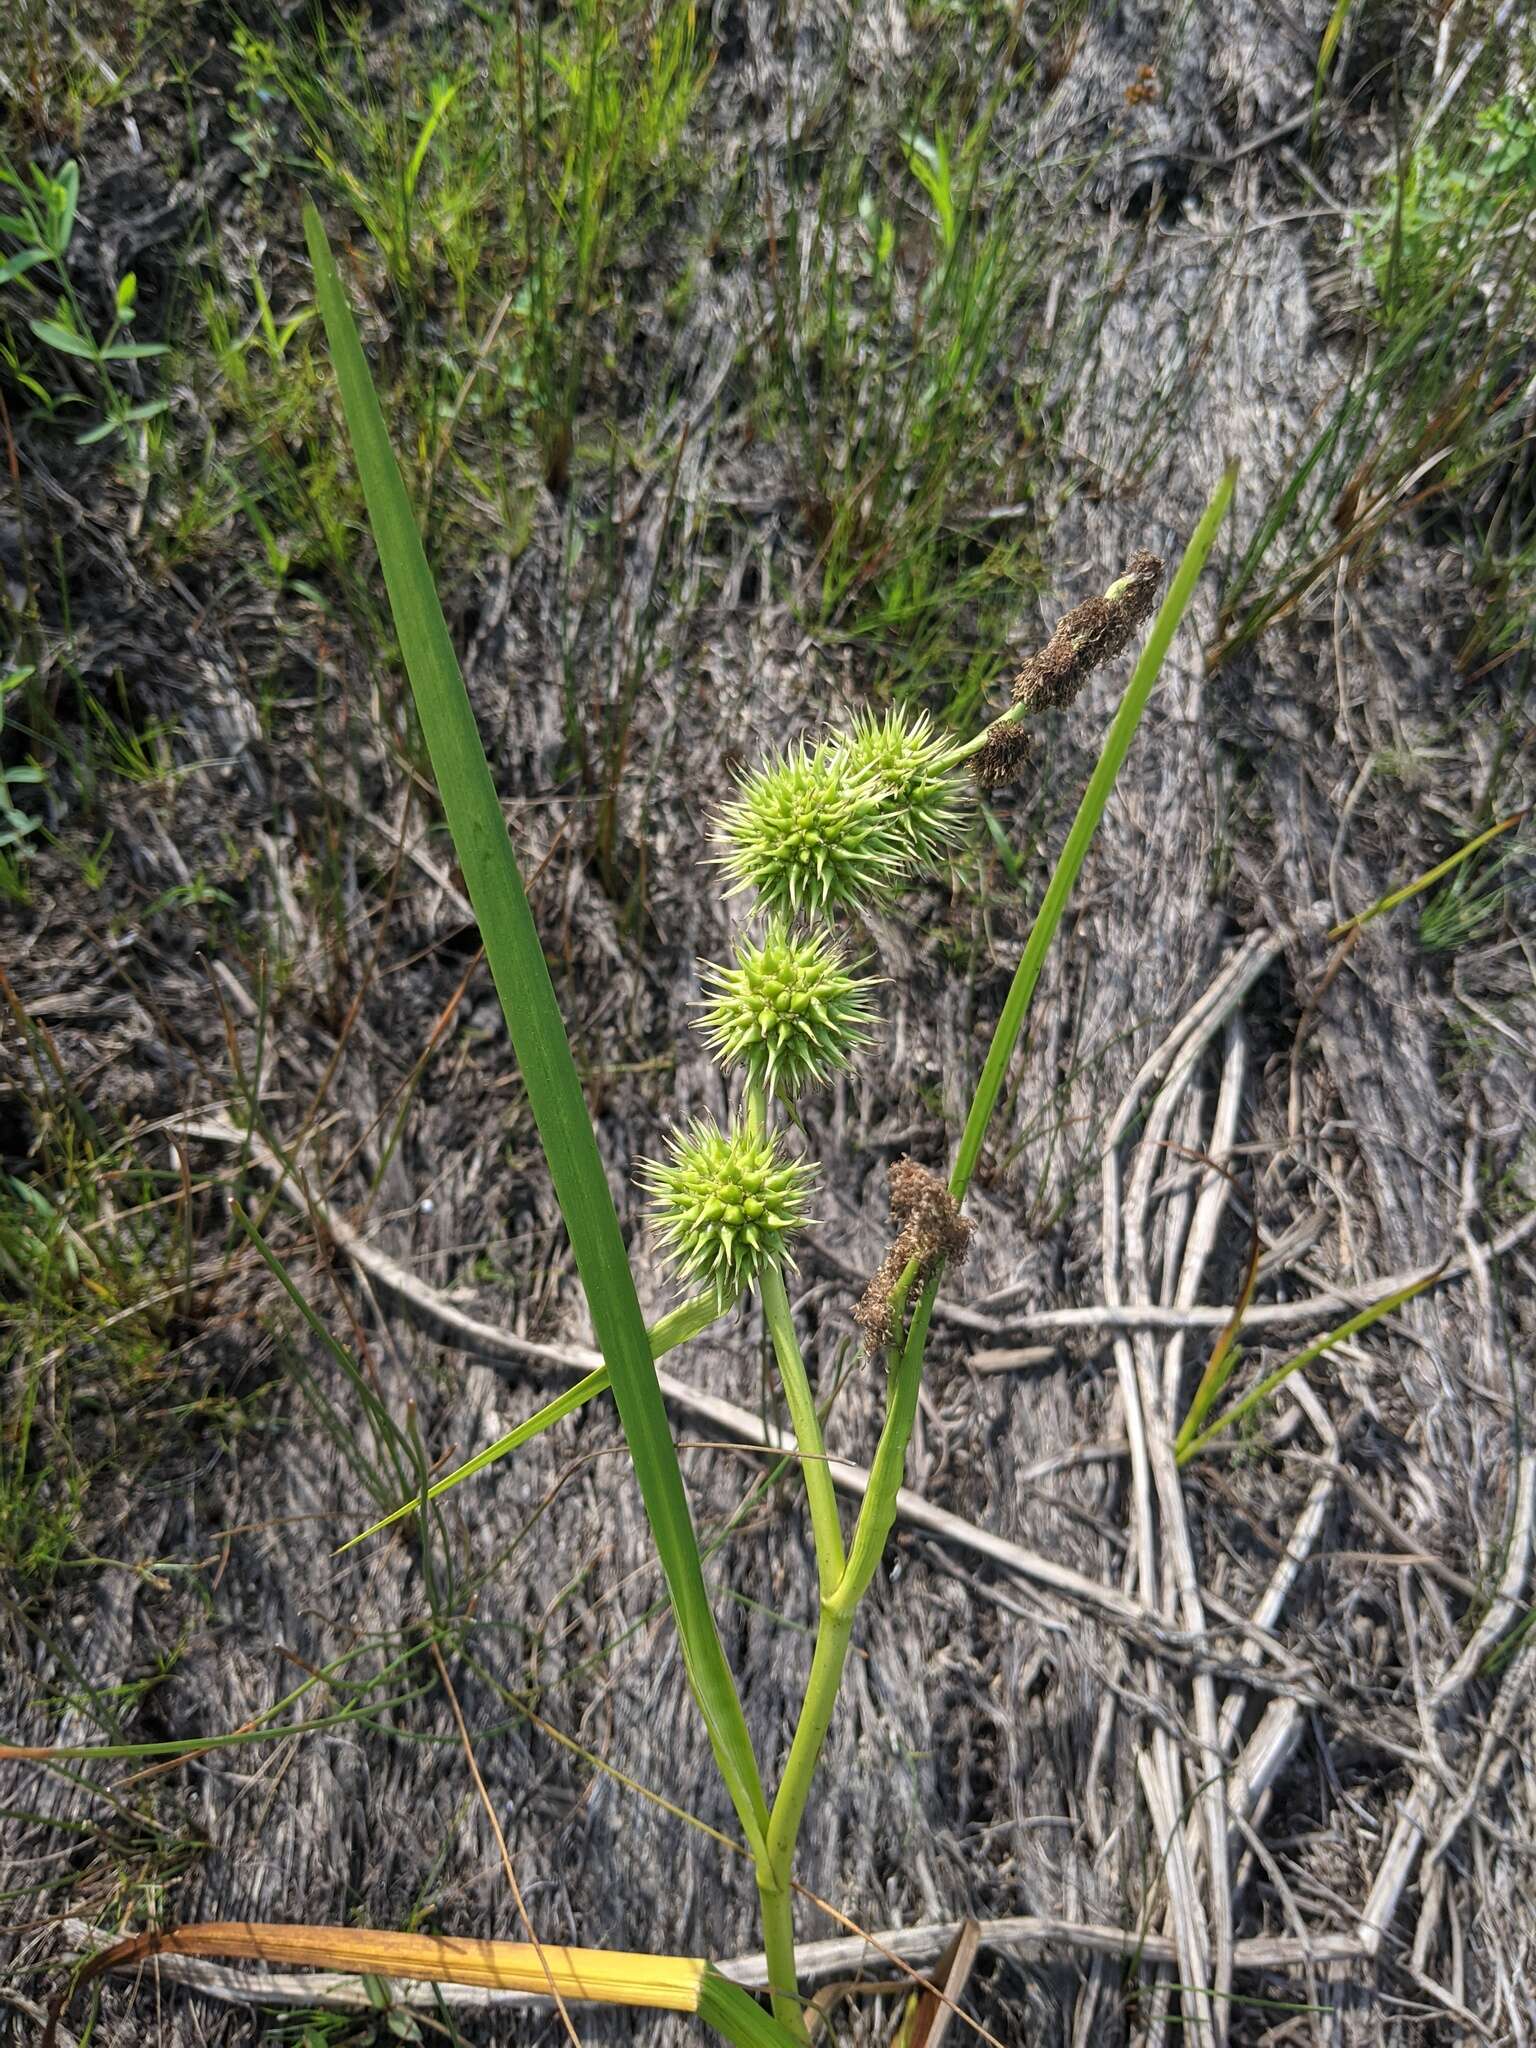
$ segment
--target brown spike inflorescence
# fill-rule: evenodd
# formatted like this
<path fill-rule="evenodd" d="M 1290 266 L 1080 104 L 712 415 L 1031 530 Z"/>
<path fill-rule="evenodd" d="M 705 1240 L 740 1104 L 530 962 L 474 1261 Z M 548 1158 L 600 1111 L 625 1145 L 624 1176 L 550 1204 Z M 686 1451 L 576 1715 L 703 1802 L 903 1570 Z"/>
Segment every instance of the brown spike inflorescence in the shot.
<path fill-rule="evenodd" d="M 972 775 L 980 790 L 994 790 L 1013 783 L 1034 758 L 1034 744 L 1031 736 L 1019 722 L 996 722 L 988 729 L 985 742 L 969 763 Z"/>
<path fill-rule="evenodd" d="M 1136 630 L 1154 610 L 1163 568 L 1162 559 L 1146 551 L 1137 551 L 1110 592 L 1079 604 L 1062 619 L 1047 646 L 1024 663 L 1013 685 L 1013 700 L 1031 711 L 1064 707 L 1073 702 L 1091 673 L 1125 649 Z"/>
<path fill-rule="evenodd" d="M 871 1355 L 890 1347 L 898 1334 L 891 1296 L 908 1264 L 915 1261 L 922 1277 L 929 1278 L 943 1263 L 962 1264 L 969 1248 L 973 1226 L 963 1218 L 945 1182 L 908 1157 L 890 1167 L 890 1209 L 900 1230 L 855 1311 L 855 1321 L 863 1331 Z"/>

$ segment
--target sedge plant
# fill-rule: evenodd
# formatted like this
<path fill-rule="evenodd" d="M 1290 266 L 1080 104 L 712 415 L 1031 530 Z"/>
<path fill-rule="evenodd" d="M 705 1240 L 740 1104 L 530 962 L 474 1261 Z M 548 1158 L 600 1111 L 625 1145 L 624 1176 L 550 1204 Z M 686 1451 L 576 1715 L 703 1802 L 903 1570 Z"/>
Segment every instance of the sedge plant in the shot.
<path fill-rule="evenodd" d="M 1234 474 L 1223 477 L 1159 606 L 1161 563 L 1139 554 L 1111 589 L 1073 610 L 1017 679 L 1012 705 L 980 733 L 959 740 L 912 713 L 864 714 L 846 731 L 807 736 L 744 774 L 719 818 L 713 856 L 743 915 L 731 958 L 705 968 L 701 1031 L 730 1084 L 731 1115 L 682 1127 L 644 1173 L 655 1235 L 685 1299 L 647 1330 L 627 1247 L 492 779 L 342 285 L 314 207 L 305 227 L 343 411 L 433 772 L 568 1232 L 603 1366 L 431 1490 L 434 1497 L 593 1398 L 613 1397 L 655 1542 L 687 1677 L 757 1877 L 773 2013 L 703 2012 L 729 2039 L 805 2042 L 792 1917 L 795 1858 L 861 1604 L 877 1575 L 896 1512 L 939 1277 L 964 1255 L 969 1229 L 961 1211 L 1050 945 L 1164 659 L 1231 498 Z M 856 1313 L 886 1375 L 887 1407 L 864 1501 L 850 1525 L 835 1495 L 818 1409 L 785 1282 L 817 1192 L 800 1106 L 864 1053 L 875 1028 L 874 974 L 859 948 L 863 914 L 946 865 L 968 830 L 977 792 L 1012 779 L 1029 759 L 1028 721 L 1042 709 L 1069 703 L 1090 673 L 1123 652 L 1150 619 L 1145 642 L 1054 870 L 997 1025 L 947 1178 L 905 1161 L 892 1171 L 893 1243 Z M 816 1636 L 796 1729 L 774 1782 L 755 1750 L 717 1629 L 654 1358 L 712 1326 L 752 1296 L 762 1311 L 793 1431 L 819 1581 Z M 426 1506 L 418 1496 L 377 1527 Z"/>

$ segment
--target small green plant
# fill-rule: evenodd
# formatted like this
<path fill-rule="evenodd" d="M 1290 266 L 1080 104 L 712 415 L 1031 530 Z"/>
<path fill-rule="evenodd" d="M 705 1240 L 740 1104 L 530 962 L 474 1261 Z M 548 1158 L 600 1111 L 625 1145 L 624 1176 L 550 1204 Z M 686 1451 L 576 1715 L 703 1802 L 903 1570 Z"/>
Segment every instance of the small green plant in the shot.
<path fill-rule="evenodd" d="M 258 179 L 292 168 L 346 205 L 377 248 L 407 340 L 431 324 L 432 340 L 408 400 L 431 484 L 451 461 L 457 429 L 479 423 L 531 446 L 547 483 L 562 489 L 571 474 L 585 389 L 622 338 L 627 314 L 622 263 L 699 169 L 680 137 L 712 61 L 686 1 L 580 0 L 569 8 L 493 15 L 478 8 L 451 34 L 381 44 L 376 23 L 363 11 L 315 21 L 303 40 L 236 29 L 244 120 L 237 138 Z M 488 463 L 476 496 L 495 496 L 494 465 Z M 284 106 L 296 117 L 301 147 L 293 151 Z M 393 65 L 392 90 L 380 90 L 379 75 Z"/>
<path fill-rule="evenodd" d="M 1498 269 L 1479 274 L 1466 266 L 1467 244 L 1482 250 L 1508 237 L 1536 204 L 1536 112 L 1507 94 L 1474 115 L 1469 134 L 1445 147 L 1429 144 L 1409 152 L 1390 179 L 1378 207 L 1360 221 L 1362 254 L 1389 321 L 1411 307 L 1418 295 L 1435 292 L 1448 279 L 1455 283 L 1464 312 L 1499 286 Z"/>
<path fill-rule="evenodd" d="M 708 2015 L 732 2039 L 808 2041 L 796 1976 L 792 1906 L 794 1856 L 861 1603 L 877 1573 L 895 1513 L 917 1402 L 936 1287 L 945 1265 L 963 1256 L 969 1228 L 960 1214 L 1051 942 L 1171 641 L 1229 503 L 1234 479 L 1227 474 L 1190 543 L 1133 674 L 1054 871 L 1005 1003 L 946 1179 L 908 1162 L 892 1178 L 892 1213 L 900 1228 L 859 1315 L 887 1370 L 887 1411 L 863 1508 L 845 1530 L 783 1279 L 795 1233 L 807 1216 L 814 1171 L 795 1149 L 793 1105 L 776 1102 L 769 1084 L 813 1086 L 856 1055 L 868 1024 L 855 995 L 838 984 L 836 918 L 854 916 L 946 857 L 970 798 L 966 772 L 991 787 L 1031 706 L 1031 674 L 1021 676 L 1014 705 L 969 741 L 942 741 L 922 722 L 893 720 L 797 747 L 748 778 L 720 821 L 727 872 L 767 919 L 762 939 L 714 973 L 716 1050 L 743 1073 L 743 1100 L 726 1128 L 695 1124 L 648 1173 L 658 1232 L 683 1278 L 705 1290 L 667 1320 L 691 1336 L 757 1292 L 796 1440 L 817 1562 L 821 1606 L 804 1700 L 776 1791 L 769 1795 L 714 1620 L 700 1550 L 653 1364 L 661 1331 L 647 1332 L 617 1213 L 485 755 L 334 259 L 312 207 L 305 219 L 322 319 L 425 739 L 606 1364 L 582 1389 L 613 1394 L 663 1570 L 688 1677 L 757 1876 L 775 2018 Z M 1105 597 L 1070 614 L 1042 659 L 1060 703 L 1149 616 L 1157 566 L 1140 558 Z M 800 996 L 815 1026 L 800 1037 L 779 1034 Z"/>
<path fill-rule="evenodd" d="M 103 1139 L 53 1075 L 37 1066 L 36 1094 L 45 1133 L 30 1158 L 0 1172 L 0 1566 L 20 1583 L 45 1581 L 75 1549 L 87 1497 L 103 1463 L 121 1473 L 129 1454 L 126 1428 L 109 1449 L 92 1450 L 96 1432 L 87 1416 L 109 1409 L 116 1425 L 125 1424 L 138 1401 L 165 1394 L 166 1304 L 175 1300 L 179 1245 L 155 1229 L 165 1192 L 128 1147 Z M 24 1015 L 10 1009 L 5 1019 L 10 1040 L 41 1050 Z"/>
<path fill-rule="evenodd" d="M 1213 1421 L 1210 1413 L 1243 1357 L 1235 1342 L 1240 1329 L 1241 1309 L 1217 1343 L 1175 1441 L 1175 1455 L 1180 1466 L 1188 1462 L 1229 1431 L 1250 1429 L 1287 1380 L 1345 1341 L 1360 1334 L 1437 1283 L 1444 1269 L 1438 1268 L 1376 1302 L 1317 1339 L 1266 1375 Z"/>
<path fill-rule="evenodd" d="M 24 843 L 37 828 L 40 820 L 18 808 L 12 792 L 26 786 L 36 786 L 46 781 L 46 771 L 34 761 L 6 764 L 6 701 L 29 681 L 35 671 L 28 665 L 0 672 L 0 894 L 18 899 L 25 893 L 21 870 Z"/>
<path fill-rule="evenodd" d="M 1536 467 L 1529 428 L 1529 336 L 1536 299 L 1536 123 L 1527 104 L 1508 94 L 1478 110 L 1469 97 L 1457 123 L 1410 144 L 1380 181 L 1376 200 L 1353 223 L 1363 316 L 1356 354 L 1319 423 L 1314 420 L 1296 446 L 1289 480 L 1264 510 L 1224 592 L 1219 659 L 1297 608 L 1338 563 L 1367 560 L 1394 520 L 1432 515 L 1456 537 L 1484 601 L 1470 622 L 1460 661 L 1503 659 L 1530 641 L 1530 595 L 1536 591 Z"/>
<path fill-rule="evenodd" d="M 166 354 L 166 345 L 124 339 L 136 316 L 137 278 L 130 270 L 117 279 L 108 326 L 96 334 L 82 306 L 68 264 L 79 200 L 79 166 L 70 160 L 54 175 L 33 164 L 25 180 L 8 164 L 0 163 L 0 184 L 10 189 L 13 211 L 0 213 L 0 233 L 20 245 L 0 263 L 0 285 L 40 298 L 39 278 L 50 276 L 57 296 L 50 314 L 28 316 L 27 325 L 33 337 L 48 350 L 55 367 L 51 377 L 23 363 L 12 340 L 4 343 L 17 381 L 36 401 L 40 412 L 52 419 L 76 406 L 94 406 L 102 416 L 74 436 L 79 446 L 98 442 L 152 420 L 167 410 L 168 400 L 139 398 L 118 383 L 113 371 Z M 89 391 L 70 387 L 69 379 L 74 365 L 90 368 Z"/>
<path fill-rule="evenodd" d="M 761 195 L 769 242 L 761 295 L 762 353 L 757 396 L 765 427 L 791 451 L 804 523 L 816 550 L 808 603 L 820 632 L 846 635 L 878 652 L 882 673 L 900 700 L 921 691 L 957 725 L 973 725 L 1014 633 L 1023 601 L 1039 588 L 1039 451 L 1053 433 L 1069 361 L 1083 362 L 1108 294 L 1061 291 L 1082 260 L 1081 236 L 1066 225 L 1091 163 L 1075 156 L 1022 164 L 1004 140 L 998 112 L 1009 96 L 1028 91 L 1032 62 L 1015 18 L 967 16 L 965 32 L 935 65 L 931 39 L 914 74 L 894 74 L 873 98 L 786 104 L 786 184 Z"/>

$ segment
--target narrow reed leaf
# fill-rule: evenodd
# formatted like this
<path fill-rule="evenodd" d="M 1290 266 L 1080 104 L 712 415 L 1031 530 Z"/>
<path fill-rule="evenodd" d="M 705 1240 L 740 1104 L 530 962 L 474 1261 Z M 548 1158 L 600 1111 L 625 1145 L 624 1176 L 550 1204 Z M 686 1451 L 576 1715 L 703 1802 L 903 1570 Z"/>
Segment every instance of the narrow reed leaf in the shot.
<path fill-rule="evenodd" d="M 1337 940 L 1415 896 L 1454 870 L 1487 843 L 1525 820 L 1531 813 L 1527 807 L 1503 818 L 1470 840 L 1445 860 L 1408 883 L 1382 897 L 1367 909 L 1337 924 L 1326 935 L 1331 942 Z"/>
<path fill-rule="evenodd" d="M 595 1370 L 426 1490 L 425 1499 L 432 1502 L 528 1442 L 608 1389 L 611 1381 L 607 1366 Z M 719 1319 L 720 1309 L 712 1295 L 683 1305 L 658 1321 L 648 1332 L 653 1361 Z M 418 1510 L 423 1502 L 420 1493 L 401 1503 L 390 1514 L 340 1545 L 332 1555 L 338 1556 Z"/>
<path fill-rule="evenodd" d="M 413 1496 L 377 1522 L 337 1547 L 332 1555 L 339 1556 L 420 1509 L 424 1501 L 432 1502 L 530 1441 L 608 1389 L 611 1379 L 606 1365 L 589 1374 L 456 1469 L 426 1488 L 424 1495 Z"/>
<path fill-rule="evenodd" d="M 397 1485 L 404 1478 L 405 1464 L 399 1450 L 405 1439 L 352 1355 L 333 1336 L 266 1242 L 264 1237 L 241 1204 L 236 1200 L 231 1206 L 235 1220 L 313 1334 L 347 1377 L 367 1418 L 376 1443 L 392 1458 Z M 356 1448 L 353 1456 L 376 1500 L 384 1501 L 397 1489 L 388 1485 L 386 1477 Z"/>
<path fill-rule="evenodd" d="M 697 2008 L 698 2016 L 736 2048 L 800 2048 L 794 2036 L 741 1987 L 713 1967 L 706 1965 Z"/>
<path fill-rule="evenodd" d="M 1273 1396 L 1285 1381 L 1340 1343 L 1365 1330 L 1438 1282 L 1445 1270 L 1444 1266 L 1377 1302 L 1313 1342 L 1267 1376 L 1208 1427 L 1175 1450 L 1180 1467 L 1220 1435 L 1226 1433 Z"/>
<path fill-rule="evenodd" d="M 1009 1064 L 1020 1036 L 1043 964 L 1172 640 L 1188 606 L 1236 485 L 1236 465 L 1224 474 L 1191 539 L 1155 619 L 1111 727 L 1043 899 L 999 1019 L 959 1144 L 949 1186 L 957 1202 L 963 1199 L 978 1164 L 986 1132 L 1000 1098 Z"/>
<path fill-rule="evenodd" d="M 751 1742 L 708 1599 L 698 1546 L 621 1230 L 552 983 L 467 694 L 353 319 L 318 213 L 306 203 L 304 223 L 319 305 L 393 616 L 439 792 L 574 1254 L 667 1584 L 684 1660 L 724 1780 L 749 1841 L 757 1838 L 766 1822 L 766 1805 Z"/>
<path fill-rule="evenodd" d="M 1231 1315 L 1219 1335 L 1175 1442 L 1176 1452 L 1197 1435 L 1242 1356 L 1237 1340 L 1257 1285 L 1261 1246 L 1255 1205 L 1255 1217 L 1243 1282 Z"/>

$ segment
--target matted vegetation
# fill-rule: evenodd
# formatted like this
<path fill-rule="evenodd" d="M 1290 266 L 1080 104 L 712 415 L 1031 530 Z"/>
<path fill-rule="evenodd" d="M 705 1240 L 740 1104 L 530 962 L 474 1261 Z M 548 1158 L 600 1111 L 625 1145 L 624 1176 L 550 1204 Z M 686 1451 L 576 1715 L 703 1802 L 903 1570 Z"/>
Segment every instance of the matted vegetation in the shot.
<path fill-rule="evenodd" d="M 63 2016 L 95 2040 L 679 2040 L 706 2021 L 735 2039 L 1391 2042 L 1524 2038 L 1536 1929 L 1523 1907 L 1531 1812 L 1533 969 L 1529 934 L 1535 53 L 1513 11 L 879 8 L 179 9 L 148 0 L 124 15 L 38 6 L 6 62 L 0 239 L 6 653 L 0 659 L 0 1559 L 5 1595 L 0 2031 L 30 2037 L 81 1955 L 142 1937 Z M 328 348 L 350 303 L 464 682 L 458 732 L 483 754 L 531 914 L 508 972 L 421 684 Z M 1231 460 L 1238 491 L 1182 629 L 1148 627 L 1146 556 L 1178 560 Z M 522 1005 L 541 956 L 570 1048 L 555 1121 Z M 326 319 L 300 217 L 307 194 L 339 260 Z M 582 1247 L 605 1204 L 609 1303 Z"/>

